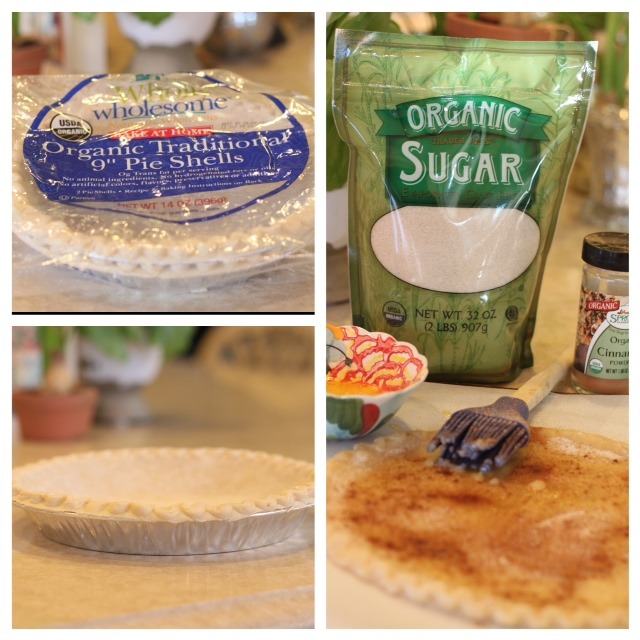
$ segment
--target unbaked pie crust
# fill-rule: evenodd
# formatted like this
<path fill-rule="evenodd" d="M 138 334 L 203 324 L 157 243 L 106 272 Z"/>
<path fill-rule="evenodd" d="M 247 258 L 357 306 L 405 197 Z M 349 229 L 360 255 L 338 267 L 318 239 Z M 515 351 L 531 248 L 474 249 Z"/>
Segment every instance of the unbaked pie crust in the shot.
<path fill-rule="evenodd" d="M 628 627 L 628 446 L 602 437 L 565 430 L 533 428 L 531 443 L 513 460 L 510 467 L 492 478 L 433 465 L 435 454 L 426 454 L 426 445 L 434 434 L 420 431 L 393 435 L 336 455 L 328 462 L 327 515 L 328 557 L 343 568 L 397 596 L 469 618 L 483 625 L 511 627 L 607 628 Z"/>
<path fill-rule="evenodd" d="M 13 505 L 23 508 L 45 535 L 59 542 L 96 550 L 151 554 L 184 554 L 239 550 L 272 543 L 288 537 L 314 504 L 313 464 L 273 454 L 244 450 L 200 448 L 142 448 L 98 451 L 57 457 L 20 467 L 13 471 Z"/>

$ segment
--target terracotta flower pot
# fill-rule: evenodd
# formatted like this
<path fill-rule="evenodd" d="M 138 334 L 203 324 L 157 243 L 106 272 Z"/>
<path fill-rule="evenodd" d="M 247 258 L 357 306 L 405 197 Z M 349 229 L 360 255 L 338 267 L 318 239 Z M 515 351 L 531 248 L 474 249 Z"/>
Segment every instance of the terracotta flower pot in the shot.
<path fill-rule="evenodd" d="M 46 44 L 38 41 L 24 41 L 12 47 L 12 75 L 31 75 L 40 73 L 42 65 L 48 54 L 48 48 Z"/>
<path fill-rule="evenodd" d="M 93 425 L 98 399 L 98 390 L 93 387 L 82 387 L 68 394 L 52 394 L 39 391 L 18 391 L 13 394 L 13 406 L 18 418 L 23 438 L 30 440 L 68 440 L 77 438 L 88 433 Z"/>
<path fill-rule="evenodd" d="M 559 34 L 560 25 L 545 25 L 525 27 L 500 24 L 495 14 L 481 14 L 480 18 L 476 20 L 470 19 L 466 13 L 448 13 L 446 17 L 446 34 L 452 37 L 493 39 L 516 41 L 547 41 L 559 39 L 567 39 L 565 33 Z"/>

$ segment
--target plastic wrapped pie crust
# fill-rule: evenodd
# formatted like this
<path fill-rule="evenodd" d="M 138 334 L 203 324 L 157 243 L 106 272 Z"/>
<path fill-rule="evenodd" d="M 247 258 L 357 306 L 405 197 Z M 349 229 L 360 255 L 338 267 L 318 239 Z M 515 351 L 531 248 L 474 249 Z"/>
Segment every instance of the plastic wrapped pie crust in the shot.
<path fill-rule="evenodd" d="M 314 203 L 313 180 L 313 110 L 307 98 L 255 84 L 225 70 L 154 75 L 50 76 L 14 76 L 13 147 L 13 229 L 21 239 L 46 256 L 47 263 L 68 265 L 136 287 L 172 282 L 212 286 L 270 268 L 286 256 L 309 245 L 313 237 Z"/>

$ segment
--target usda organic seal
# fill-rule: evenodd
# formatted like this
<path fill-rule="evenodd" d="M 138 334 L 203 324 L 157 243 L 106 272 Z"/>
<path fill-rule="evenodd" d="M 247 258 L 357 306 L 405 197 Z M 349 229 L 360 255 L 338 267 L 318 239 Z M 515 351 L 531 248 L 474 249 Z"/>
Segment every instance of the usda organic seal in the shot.
<path fill-rule="evenodd" d="M 91 135 L 93 130 L 90 124 L 86 121 L 79 117 L 59 113 L 52 118 L 50 126 L 52 133 L 57 137 L 63 140 L 68 141 L 80 142 L 88 139 Z"/>

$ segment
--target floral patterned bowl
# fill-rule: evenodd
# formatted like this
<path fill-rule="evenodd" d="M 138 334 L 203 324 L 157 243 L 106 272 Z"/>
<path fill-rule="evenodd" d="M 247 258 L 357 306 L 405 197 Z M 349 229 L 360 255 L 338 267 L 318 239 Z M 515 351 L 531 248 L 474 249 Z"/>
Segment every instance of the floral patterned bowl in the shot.
<path fill-rule="evenodd" d="M 361 437 L 374 431 L 391 419 L 412 392 L 426 379 L 428 372 L 427 359 L 418 353 L 415 347 L 409 343 L 397 341 L 394 337 L 382 332 L 369 332 L 357 326 L 329 327 L 327 329 L 327 370 L 326 417 L 327 439 L 351 439 Z"/>

